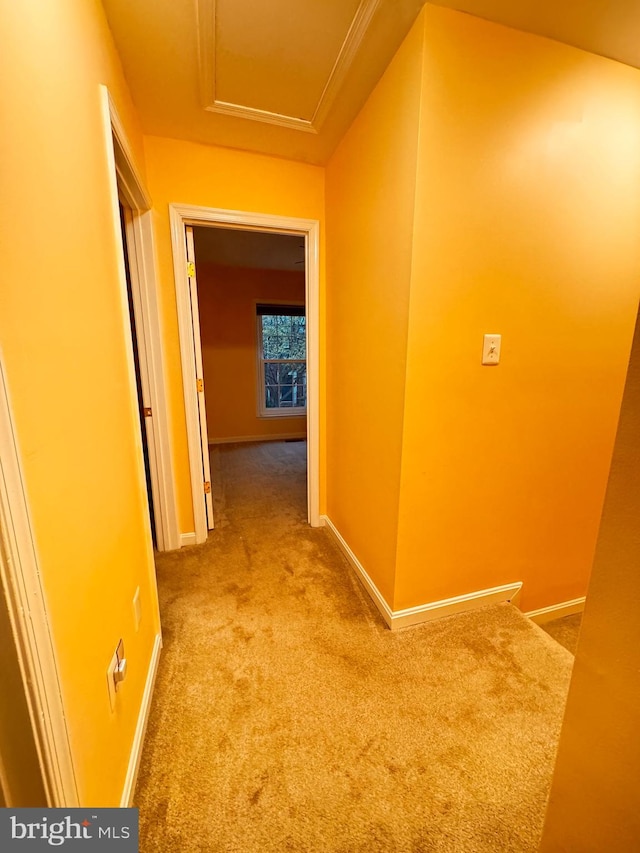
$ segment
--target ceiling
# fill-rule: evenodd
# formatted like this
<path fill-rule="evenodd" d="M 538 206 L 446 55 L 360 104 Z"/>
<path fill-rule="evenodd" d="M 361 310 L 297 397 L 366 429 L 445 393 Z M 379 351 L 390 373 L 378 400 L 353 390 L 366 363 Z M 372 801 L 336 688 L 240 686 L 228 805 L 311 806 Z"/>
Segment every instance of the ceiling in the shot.
<path fill-rule="evenodd" d="M 145 133 L 261 152 L 316 163 L 324 163 L 382 74 L 418 14 L 425 0 L 102 0 Z"/>
<path fill-rule="evenodd" d="M 304 237 L 234 229 L 210 227 L 194 227 L 194 236 L 195 254 L 197 263 L 209 263 L 225 266 L 305 272 L 305 254 Z"/>
<path fill-rule="evenodd" d="M 546 37 L 640 68 L 640 0 L 435 0 L 435 4 L 466 12 L 514 28 Z"/>
<path fill-rule="evenodd" d="M 151 0 L 102 0 L 145 133 L 255 151 L 315 163 L 324 163 L 372 90 L 418 14 L 424 0 Z M 452 0 L 437 0 L 437 4 L 551 38 L 640 68 L 640 0 Z"/>

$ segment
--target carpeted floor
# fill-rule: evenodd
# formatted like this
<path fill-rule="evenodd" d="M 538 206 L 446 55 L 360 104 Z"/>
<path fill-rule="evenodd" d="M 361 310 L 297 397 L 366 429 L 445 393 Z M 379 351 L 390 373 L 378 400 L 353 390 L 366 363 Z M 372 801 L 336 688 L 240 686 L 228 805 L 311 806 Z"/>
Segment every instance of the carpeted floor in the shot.
<path fill-rule="evenodd" d="M 573 654 L 575 654 L 579 636 L 582 619 L 582 613 L 564 617 L 545 623 L 541 626 L 549 635 Z"/>
<path fill-rule="evenodd" d="M 142 853 L 204 851 L 208 853 L 431 853 L 522 853 L 537 850 L 573 656 L 511 605 L 500 605 L 394 633 L 386 628 L 326 531 L 309 529 L 305 519 L 304 444 L 222 445 L 213 452 L 217 526 L 208 543 L 158 557 L 164 647 L 135 800 L 140 809 Z"/>

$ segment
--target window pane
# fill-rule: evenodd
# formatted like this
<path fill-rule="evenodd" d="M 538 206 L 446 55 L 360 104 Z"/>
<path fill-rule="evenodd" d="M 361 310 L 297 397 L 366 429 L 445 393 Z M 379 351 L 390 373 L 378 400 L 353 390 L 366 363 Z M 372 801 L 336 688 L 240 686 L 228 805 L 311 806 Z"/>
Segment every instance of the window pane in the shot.
<path fill-rule="evenodd" d="M 293 385 L 295 384 L 302 385 L 306 383 L 306 362 L 287 362 L 279 364 L 279 384 L 284 385 Z"/>
<path fill-rule="evenodd" d="M 286 362 L 265 362 L 265 407 L 269 409 L 304 408 L 306 404 L 306 362 L 296 361 Z"/>
<path fill-rule="evenodd" d="M 265 385 L 278 385 L 278 370 L 279 366 L 278 363 L 265 363 Z"/>
<path fill-rule="evenodd" d="M 279 408 L 279 390 L 278 386 L 272 386 L 268 385 L 265 389 L 265 407 L 268 409 Z"/>
<path fill-rule="evenodd" d="M 306 358 L 306 317 L 283 315 L 261 315 L 263 347 L 263 358 L 268 359 L 295 358 Z"/>

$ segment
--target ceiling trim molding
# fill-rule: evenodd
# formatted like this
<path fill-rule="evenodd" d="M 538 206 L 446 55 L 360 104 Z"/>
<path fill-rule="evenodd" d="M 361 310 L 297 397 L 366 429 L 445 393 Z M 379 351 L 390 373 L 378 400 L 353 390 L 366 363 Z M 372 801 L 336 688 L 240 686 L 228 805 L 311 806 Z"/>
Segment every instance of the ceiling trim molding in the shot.
<path fill-rule="evenodd" d="M 310 121 L 294 117 L 262 110 L 250 107 L 218 100 L 214 100 L 213 104 L 205 105 L 205 110 L 216 113 L 244 118 L 282 126 L 313 133 L 317 133 L 317 130 Z"/>
<path fill-rule="evenodd" d="M 361 0 L 348 32 L 342 45 L 319 101 L 311 121 L 312 126 L 318 131 L 326 118 L 340 89 L 343 84 L 349 70 L 355 59 L 377 9 L 380 4 L 380 0 Z"/>
<path fill-rule="evenodd" d="M 219 100 L 216 96 L 216 68 L 215 64 L 216 24 L 216 0 L 197 0 L 198 69 L 202 107 L 207 111 L 281 126 L 305 132 L 317 134 L 326 118 L 336 97 L 340 90 L 355 59 L 381 0 L 361 0 L 317 104 L 311 120 L 272 112 L 244 105 Z"/>

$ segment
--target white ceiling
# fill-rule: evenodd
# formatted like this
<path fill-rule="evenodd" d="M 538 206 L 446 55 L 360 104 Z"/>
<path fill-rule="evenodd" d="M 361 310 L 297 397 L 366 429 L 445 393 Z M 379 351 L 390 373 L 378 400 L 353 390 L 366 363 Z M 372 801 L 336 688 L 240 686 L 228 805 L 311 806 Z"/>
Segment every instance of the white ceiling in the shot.
<path fill-rule="evenodd" d="M 194 227 L 194 244 L 197 263 L 209 263 L 225 266 L 305 272 L 305 261 L 304 237 L 253 231 L 208 227 Z"/>
<path fill-rule="evenodd" d="M 381 75 L 422 7 L 424 0 L 102 0 L 145 133 L 261 152 L 316 163 L 325 163 Z M 522 30 L 542 35 L 640 68 L 640 0 L 434 0 L 439 4 Z"/>

